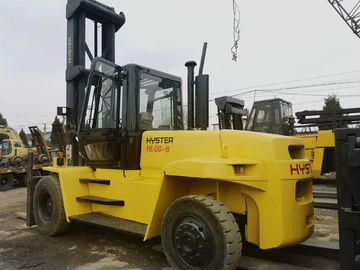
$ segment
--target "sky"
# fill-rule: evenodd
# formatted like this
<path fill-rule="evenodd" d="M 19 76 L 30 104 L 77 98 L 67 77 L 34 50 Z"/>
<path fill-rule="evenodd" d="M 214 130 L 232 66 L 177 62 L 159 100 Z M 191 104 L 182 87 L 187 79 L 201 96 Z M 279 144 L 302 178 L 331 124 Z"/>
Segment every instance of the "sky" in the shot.
<path fill-rule="evenodd" d="M 116 33 L 116 64 L 121 65 L 135 63 L 179 76 L 183 78 L 183 94 L 186 98 L 186 70 L 184 63 L 189 60 L 200 62 L 202 45 L 205 40 L 208 44 L 204 73 L 210 74 L 210 123 L 217 122 L 216 111 L 213 99 L 218 96 L 232 95 L 245 101 L 245 107 L 250 109 L 254 100 L 281 98 L 292 102 L 294 112 L 305 110 L 321 110 L 326 95 L 337 94 L 343 108 L 360 107 L 360 40 L 352 32 L 326 0 L 237 0 L 240 12 L 240 36 L 237 62 L 233 61 L 230 49 L 233 44 L 233 9 L 232 1 L 198 0 L 154 0 L 150 1 L 130 0 L 100 0 L 104 3 L 115 8 L 116 12 L 124 12 L 127 23 Z M 51 124 L 55 117 L 57 106 L 65 106 L 66 21 L 65 12 L 66 1 L 16 0 L 9 1 L 1 0 L 0 19 L 0 112 L 8 121 L 9 126 L 19 129 L 34 125 L 51 130 Z M 351 5 L 353 0 L 345 0 L 343 3 Z"/>

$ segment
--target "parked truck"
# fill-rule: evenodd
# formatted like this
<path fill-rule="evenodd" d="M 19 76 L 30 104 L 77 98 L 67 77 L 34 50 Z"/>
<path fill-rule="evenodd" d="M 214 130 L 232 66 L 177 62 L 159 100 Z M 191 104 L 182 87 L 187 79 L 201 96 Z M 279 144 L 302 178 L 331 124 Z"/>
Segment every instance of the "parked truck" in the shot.
<path fill-rule="evenodd" d="M 0 126 L 0 191 L 4 191 L 13 188 L 14 184 L 18 184 L 27 185 L 27 179 L 26 174 L 28 170 L 27 163 L 28 154 L 33 151 L 34 157 L 33 174 L 39 176 L 42 172 L 42 167 L 49 165 L 49 158 L 41 153 L 35 149 L 30 148 L 25 146 L 16 130 L 5 126 Z"/>

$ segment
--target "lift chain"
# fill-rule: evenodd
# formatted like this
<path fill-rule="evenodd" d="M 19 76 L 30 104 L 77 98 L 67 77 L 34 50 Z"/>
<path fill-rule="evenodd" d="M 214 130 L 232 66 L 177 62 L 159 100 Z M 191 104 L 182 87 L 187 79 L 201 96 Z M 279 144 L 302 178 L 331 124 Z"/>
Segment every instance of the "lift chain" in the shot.
<path fill-rule="evenodd" d="M 239 27 L 240 19 L 240 12 L 239 7 L 236 1 L 238 0 L 233 0 L 233 36 L 234 44 L 231 48 L 232 55 L 232 60 L 237 61 L 237 57 L 238 57 L 237 53 L 238 49 L 238 43 L 240 39 L 240 31 Z"/>

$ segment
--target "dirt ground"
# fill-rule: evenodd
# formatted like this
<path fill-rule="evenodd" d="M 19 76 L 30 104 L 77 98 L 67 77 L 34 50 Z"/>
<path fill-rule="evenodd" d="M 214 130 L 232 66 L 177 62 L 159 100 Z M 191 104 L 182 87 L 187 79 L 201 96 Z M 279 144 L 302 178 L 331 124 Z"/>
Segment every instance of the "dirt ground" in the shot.
<path fill-rule="evenodd" d="M 25 220 L 17 216 L 15 212 L 24 212 L 26 205 L 26 188 L 22 187 L 0 193 L 0 269 L 6 270 L 15 269 L 69 269 L 74 270 L 97 269 L 106 270 L 115 269 L 138 270 L 171 270 L 162 251 L 159 237 L 145 242 L 138 237 L 80 224 L 75 224 L 70 232 L 56 237 L 49 237 L 41 235 L 35 227 L 29 228 L 25 226 Z M 244 255 L 238 265 L 238 270 L 248 270 L 252 269 L 263 270 L 277 269 L 281 270 L 294 269 L 302 270 L 309 269 L 339 269 L 337 259 L 324 259 L 320 261 L 316 258 L 309 258 L 299 255 L 293 261 L 298 261 L 297 265 L 290 265 L 281 261 L 274 262 L 269 258 L 270 253 L 265 254 L 264 258 Z M 312 238 L 334 242 L 338 242 L 337 223 L 337 213 L 333 210 L 316 210 L 316 230 Z"/>

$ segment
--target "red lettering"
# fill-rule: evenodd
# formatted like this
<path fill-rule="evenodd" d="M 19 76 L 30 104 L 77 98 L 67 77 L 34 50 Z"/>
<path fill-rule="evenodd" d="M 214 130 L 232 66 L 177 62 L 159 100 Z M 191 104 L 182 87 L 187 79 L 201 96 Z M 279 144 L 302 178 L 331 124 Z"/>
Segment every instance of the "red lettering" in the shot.
<path fill-rule="evenodd" d="M 305 164 L 306 172 L 306 174 L 310 174 L 310 170 L 309 166 L 311 166 L 309 164 Z"/>
<path fill-rule="evenodd" d="M 298 164 L 296 164 L 296 168 L 293 168 L 292 164 L 290 164 L 290 172 L 292 176 L 293 174 L 293 172 L 296 171 L 297 173 L 297 175 L 299 175 L 299 171 Z"/>
<path fill-rule="evenodd" d="M 303 168 L 301 164 L 299 164 L 299 167 L 302 173 L 303 174 L 304 174 L 305 166 L 303 163 Z"/>
<path fill-rule="evenodd" d="M 291 163 L 290 166 L 290 171 L 291 175 L 294 175 L 296 173 L 298 175 L 311 174 L 311 165 L 308 163 L 304 164 L 296 164 L 296 167 L 294 167 Z"/>

